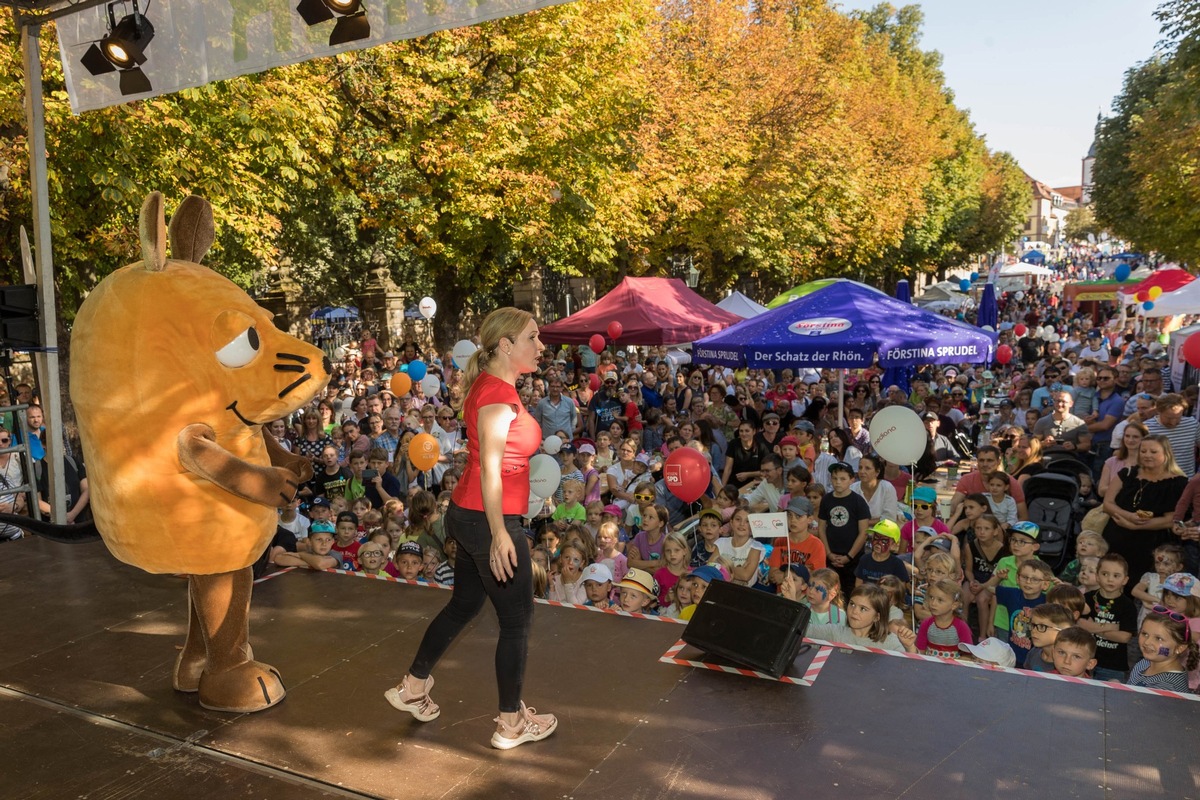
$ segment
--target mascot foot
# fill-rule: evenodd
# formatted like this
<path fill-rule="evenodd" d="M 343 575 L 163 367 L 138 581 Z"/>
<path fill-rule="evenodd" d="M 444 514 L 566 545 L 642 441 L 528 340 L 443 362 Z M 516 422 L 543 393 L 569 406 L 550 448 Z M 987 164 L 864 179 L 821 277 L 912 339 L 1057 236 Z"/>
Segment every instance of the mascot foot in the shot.
<path fill-rule="evenodd" d="M 185 649 L 177 659 L 173 674 L 172 684 L 174 689 L 181 692 L 193 693 L 199 690 L 202 675 L 207 667 L 207 658 L 201 653 L 198 657 L 192 656 Z"/>
<path fill-rule="evenodd" d="M 200 705 L 206 709 L 225 712 L 246 713 L 260 711 L 275 705 L 284 699 L 286 691 L 278 672 L 271 666 L 253 661 L 248 661 L 220 673 L 205 672 L 200 678 L 198 686 Z"/>

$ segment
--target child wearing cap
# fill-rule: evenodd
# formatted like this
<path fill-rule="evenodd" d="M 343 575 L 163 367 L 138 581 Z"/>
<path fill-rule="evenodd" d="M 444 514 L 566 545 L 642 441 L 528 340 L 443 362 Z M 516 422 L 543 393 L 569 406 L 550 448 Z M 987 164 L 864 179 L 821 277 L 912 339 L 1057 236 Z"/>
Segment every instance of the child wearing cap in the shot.
<path fill-rule="evenodd" d="M 1181 614 L 1187 618 L 1192 640 L 1200 642 L 1200 580 L 1188 573 L 1179 572 L 1169 576 L 1163 584 L 1162 605 L 1174 613 Z M 1189 689 L 1195 693 L 1200 688 L 1200 668 L 1189 671 Z"/>
<path fill-rule="evenodd" d="M 707 589 L 712 582 L 726 579 L 726 575 L 720 566 L 711 564 L 692 569 L 688 574 L 689 581 L 690 603 L 682 606 L 679 612 L 679 618 L 683 620 L 690 620 L 696 608 L 701 601 Z"/>
<path fill-rule="evenodd" d="M 335 542 L 332 549 L 334 554 L 342 559 L 341 569 L 352 570 L 357 568 L 356 557 L 361 544 L 359 540 L 358 521 L 358 516 L 352 512 L 344 511 L 338 515 L 335 530 Z"/>
<path fill-rule="evenodd" d="M 613 589 L 613 575 L 609 568 L 604 563 L 594 563 L 587 566 L 583 571 L 581 581 L 584 590 L 585 598 L 583 605 L 604 609 L 613 608 L 611 597 Z"/>
<path fill-rule="evenodd" d="M 807 467 L 804 460 L 799 456 L 800 441 L 797 437 L 789 434 L 781 438 L 778 444 L 780 456 L 783 462 L 785 474 L 789 473 L 794 467 Z"/>
<path fill-rule="evenodd" d="M 631 567 L 617 585 L 619 595 L 618 600 L 618 606 L 620 610 L 631 613 L 655 614 L 653 609 L 658 592 L 658 585 L 648 571 Z"/>
<path fill-rule="evenodd" d="M 1027 559 L 1034 558 L 1040 549 L 1040 529 L 1034 522 L 1020 521 L 1010 528 L 1008 539 L 1010 555 L 1002 557 L 996 562 L 992 578 L 983 585 L 985 589 L 994 593 L 999 586 L 1018 588 L 1018 565 Z M 1009 618 L 1004 608 L 997 605 L 993 623 L 995 636 L 1007 642 Z"/>
<path fill-rule="evenodd" d="M 916 530 L 923 527 L 929 527 L 942 534 L 949 533 L 949 529 L 943 521 L 936 516 L 937 506 L 937 496 L 936 491 L 933 487 L 925 486 L 917 486 L 912 493 L 912 507 L 913 517 L 901 527 L 901 553 L 913 551 Z"/>
<path fill-rule="evenodd" d="M 309 534 L 309 552 L 279 552 L 274 555 L 273 562 L 278 567 L 296 567 L 320 570 L 341 568 L 341 558 L 331 552 L 335 540 L 333 525 L 328 522 L 317 522 L 312 524 Z"/>
<path fill-rule="evenodd" d="M 420 544 L 414 541 L 408 541 L 401 544 L 391 562 L 385 569 L 386 573 L 394 577 L 404 580 L 417 580 L 421 578 L 424 561 L 424 552 Z"/>
<path fill-rule="evenodd" d="M 785 570 L 792 565 L 803 565 L 809 570 L 825 569 L 827 564 L 825 549 L 820 539 L 812 534 L 811 527 L 814 509 L 808 499 L 802 496 L 795 496 L 789 502 L 787 509 L 788 537 L 773 540 L 768 563 L 771 569 L 768 574 L 768 580 L 777 587 L 781 586 L 786 576 Z"/>
<path fill-rule="evenodd" d="M 985 638 L 974 646 L 968 642 L 959 643 L 959 650 L 972 656 L 979 661 L 984 662 L 1011 669 L 1016 666 L 1016 657 L 1012 649 L 1007 643 L 995 638 Z"/>
<path fill-rule="evenodd" d="M 868 554 L 861 558 L 855 569 L 856 586 L 866 583 L 878 584 L 884 576 L 891 575 L 906 583 L 910 580 L 909 567 L 893 552 L 900 544 L 900 527 L 890 519 L 881 519 L 868 529 L 868 538 L 866 547 Z"/>

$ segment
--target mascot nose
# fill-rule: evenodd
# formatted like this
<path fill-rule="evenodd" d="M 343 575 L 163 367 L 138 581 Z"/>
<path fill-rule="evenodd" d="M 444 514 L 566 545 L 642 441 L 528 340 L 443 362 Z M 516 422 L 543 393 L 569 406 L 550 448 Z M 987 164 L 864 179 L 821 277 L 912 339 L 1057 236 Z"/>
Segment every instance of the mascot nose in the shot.
<path fill-rule="evenodd" d="M 322 363 L 323 367 L 327 375 L 332 375 L 332 364 L 329 358 L 327 356 L 322 358 Z"/>

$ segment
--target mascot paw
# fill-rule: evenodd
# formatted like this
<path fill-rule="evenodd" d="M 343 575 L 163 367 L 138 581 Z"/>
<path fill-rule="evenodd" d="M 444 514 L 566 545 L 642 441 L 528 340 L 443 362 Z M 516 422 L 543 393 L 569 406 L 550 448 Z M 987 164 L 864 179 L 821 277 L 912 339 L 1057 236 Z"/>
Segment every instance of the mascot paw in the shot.
<path fill-rule="evenodd" d="M 227 712 L 246 713 L 260 711 L 279 703 L 285 697 L 285 689 L 279 674 L 273 667 L 256 661 L 247 661 L 221 673 L 206 672 L 201 676 L 198 688 L 200 706 L 210 710 Z"/>
<path fill-rule="evenodd" d="M 193 693 L 199 690 L 202 675 L 207 666 L 207 658 L 203 653 L 193 655 L 184 650 L 177 659 L 172 680 L 173 688 L 177 691 Z"/>

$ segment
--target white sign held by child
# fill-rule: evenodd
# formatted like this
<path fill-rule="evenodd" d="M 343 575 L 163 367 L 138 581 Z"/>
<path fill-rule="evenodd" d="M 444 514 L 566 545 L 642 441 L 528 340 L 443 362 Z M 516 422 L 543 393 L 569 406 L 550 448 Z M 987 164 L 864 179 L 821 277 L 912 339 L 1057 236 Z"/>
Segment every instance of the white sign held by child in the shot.
<path fill-rule="evenodd" d="M 752 537 L 758 539 L 774 539 L 788 536 L 787 512 L 773 512 L 771 513 L 752 513 L 748 515 Z"/>

